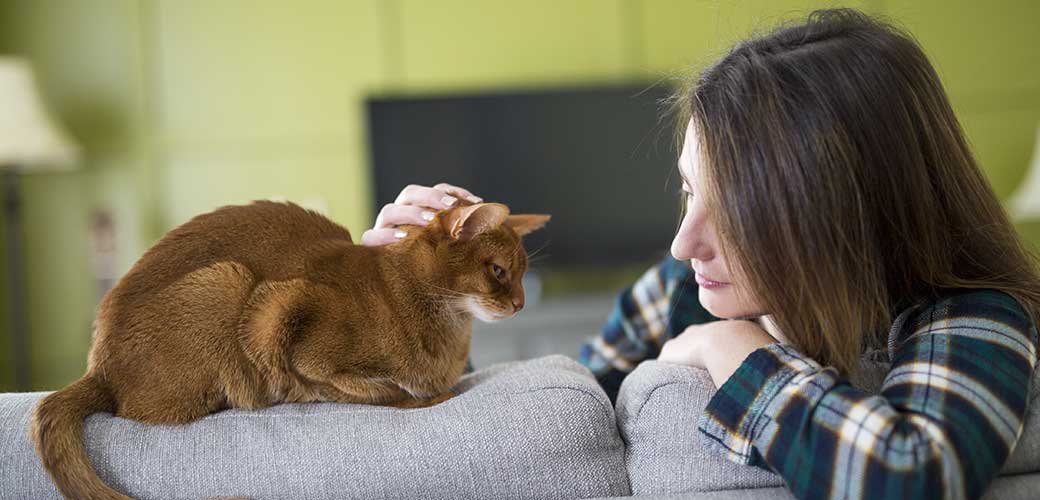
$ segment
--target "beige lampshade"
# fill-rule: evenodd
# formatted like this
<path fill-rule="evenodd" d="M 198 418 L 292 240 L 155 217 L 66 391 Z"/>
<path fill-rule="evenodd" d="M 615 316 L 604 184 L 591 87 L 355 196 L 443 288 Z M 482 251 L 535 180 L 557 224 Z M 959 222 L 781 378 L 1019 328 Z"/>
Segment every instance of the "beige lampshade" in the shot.
<path fill-rule="evenodd" d="M 78 148 L 49 116 L 38 93 L 30 66 L 24 60 L 14 57 L 0 56 L 0 170 L 15 169 L 22 171 L 73 169 L 79 156 Z"/>
<path fill-rule="evenodd" d="M 1036 139 L 1030 164 L 1022 181 L 1008 201 L 1007 206 L 1012 218 L 1017 221 L 1032 220 L 1040 219 L 1040 125 L 1038 125 Z"/>

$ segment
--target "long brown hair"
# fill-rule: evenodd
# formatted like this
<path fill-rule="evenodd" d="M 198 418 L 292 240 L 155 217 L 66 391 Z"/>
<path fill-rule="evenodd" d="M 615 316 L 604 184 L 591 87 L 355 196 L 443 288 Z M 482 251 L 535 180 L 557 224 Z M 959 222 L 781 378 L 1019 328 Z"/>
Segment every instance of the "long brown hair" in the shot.
<path fill-rule="evenodd" d="M 807 355 L 848 375 L 855 372 L 864 349 L 881 346 L 894 316 L 904 307 L 925 302 L 953 288 L 996 288 L 1018 299 L 1035 323 L 1040 314 L 1040 275 L 1037 256 L 1022 242 L 975 159 L 936 72 L 912 36 L 893 25 L 848 8 L 813 11 L 803 23 L 782 25 L 768 34 L 739 42 L 675 95 L 681 131 L 691 118 L 700 142 L 703 190 L 709 215 L 719 233 L 723 255 L 764 310 L 772 314 L 782 333 Z"/>

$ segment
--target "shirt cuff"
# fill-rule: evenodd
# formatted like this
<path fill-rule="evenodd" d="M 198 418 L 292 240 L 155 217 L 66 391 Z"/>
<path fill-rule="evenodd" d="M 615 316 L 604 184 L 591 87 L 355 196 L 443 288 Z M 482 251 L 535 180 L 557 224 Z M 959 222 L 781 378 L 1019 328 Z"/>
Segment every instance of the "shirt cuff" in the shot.
<path fill-rule="evenodd" d="M 718 449 L 728 460 L 742 464 L 763 466 L 761 456 L 754 446 L 764 428 L 772 422 L 790 395 L 779 397 L 782 392 L 788 393 L 801 387 L 813 376 L 825 370 L 817 362 L 795 350 L 790 344 L 774 343 L 752 351 L 712 397 L 700 419 L 698 427 L 704 444 L 708 447 Z"/>

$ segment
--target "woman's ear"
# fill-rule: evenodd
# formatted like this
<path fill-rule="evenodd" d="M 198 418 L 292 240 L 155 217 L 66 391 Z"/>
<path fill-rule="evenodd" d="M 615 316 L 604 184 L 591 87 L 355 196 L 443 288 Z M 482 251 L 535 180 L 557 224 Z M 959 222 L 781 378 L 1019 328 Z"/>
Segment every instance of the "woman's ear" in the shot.
<path fill-rule="evenodd" d="M 551 216 L 544 214 L 518 214 L 507 216 L 503 224 L 504 225 L 511 228 L 517 235 L 521 237 L 543 227 L 549 220 Z"/>
<path fill-rule="evenodd" d="M 444 215 L 443 225 L 451 237 L 455 239 L 467 240 L 477 235 L 497 227 L 505 221 L 509 215 L 509 209 L 505 205 L 497 203 L 480 203 L 450 210 Z"/>

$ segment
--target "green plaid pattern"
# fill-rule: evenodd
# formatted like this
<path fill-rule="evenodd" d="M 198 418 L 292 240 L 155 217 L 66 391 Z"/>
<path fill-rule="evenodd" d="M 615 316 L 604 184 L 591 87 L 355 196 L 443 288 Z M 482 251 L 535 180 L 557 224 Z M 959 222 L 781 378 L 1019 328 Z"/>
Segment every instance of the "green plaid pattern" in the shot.
<path fill-rule="evenodd" d="M 633 284 L 621 291 L 617 296 L 614 308 L 599 335 L 588 340 L 581 348 L 578 361 L 591 370 L 612 401 L 616 401 L 617 393 L 624 378 L 641 361 L 657 357 L 664 342 L 680 334 L 690 325 L 719 320 L 699 305 L 698 288 L 689 264 L 678 261 L 667 255 L 662 260 L 650 268 Z"/>
<path fill-rule="evenodd" d="M 1038 333 L 1022 306 L 1006 293 L 989 289 L 951 291 L 929 304 L 906 308 L 896 317 L 887 342 L 891 365 L 878 395 L 855 388 L 832 367 L 824 367 L 786 343 L 776 343 L 753 351 L 714 395 L 698 422 L 703 442 L 732 461 L 775 471 L 797 498 L 979 498 L 1006 461 L 1021 434 L 1037 353 Z M 642 360 L 656 357 L 664 341 L 681 333 L 690 324 L 716 320 L 699 305 L 689 265 L 667 257 L 618 295 L 618 305 L 600 334 L 583 345 L 579 360 L 593 372 L 613 400 L 624 376 Z M 661 311 L 663 301 L 670 309 Z"/>

